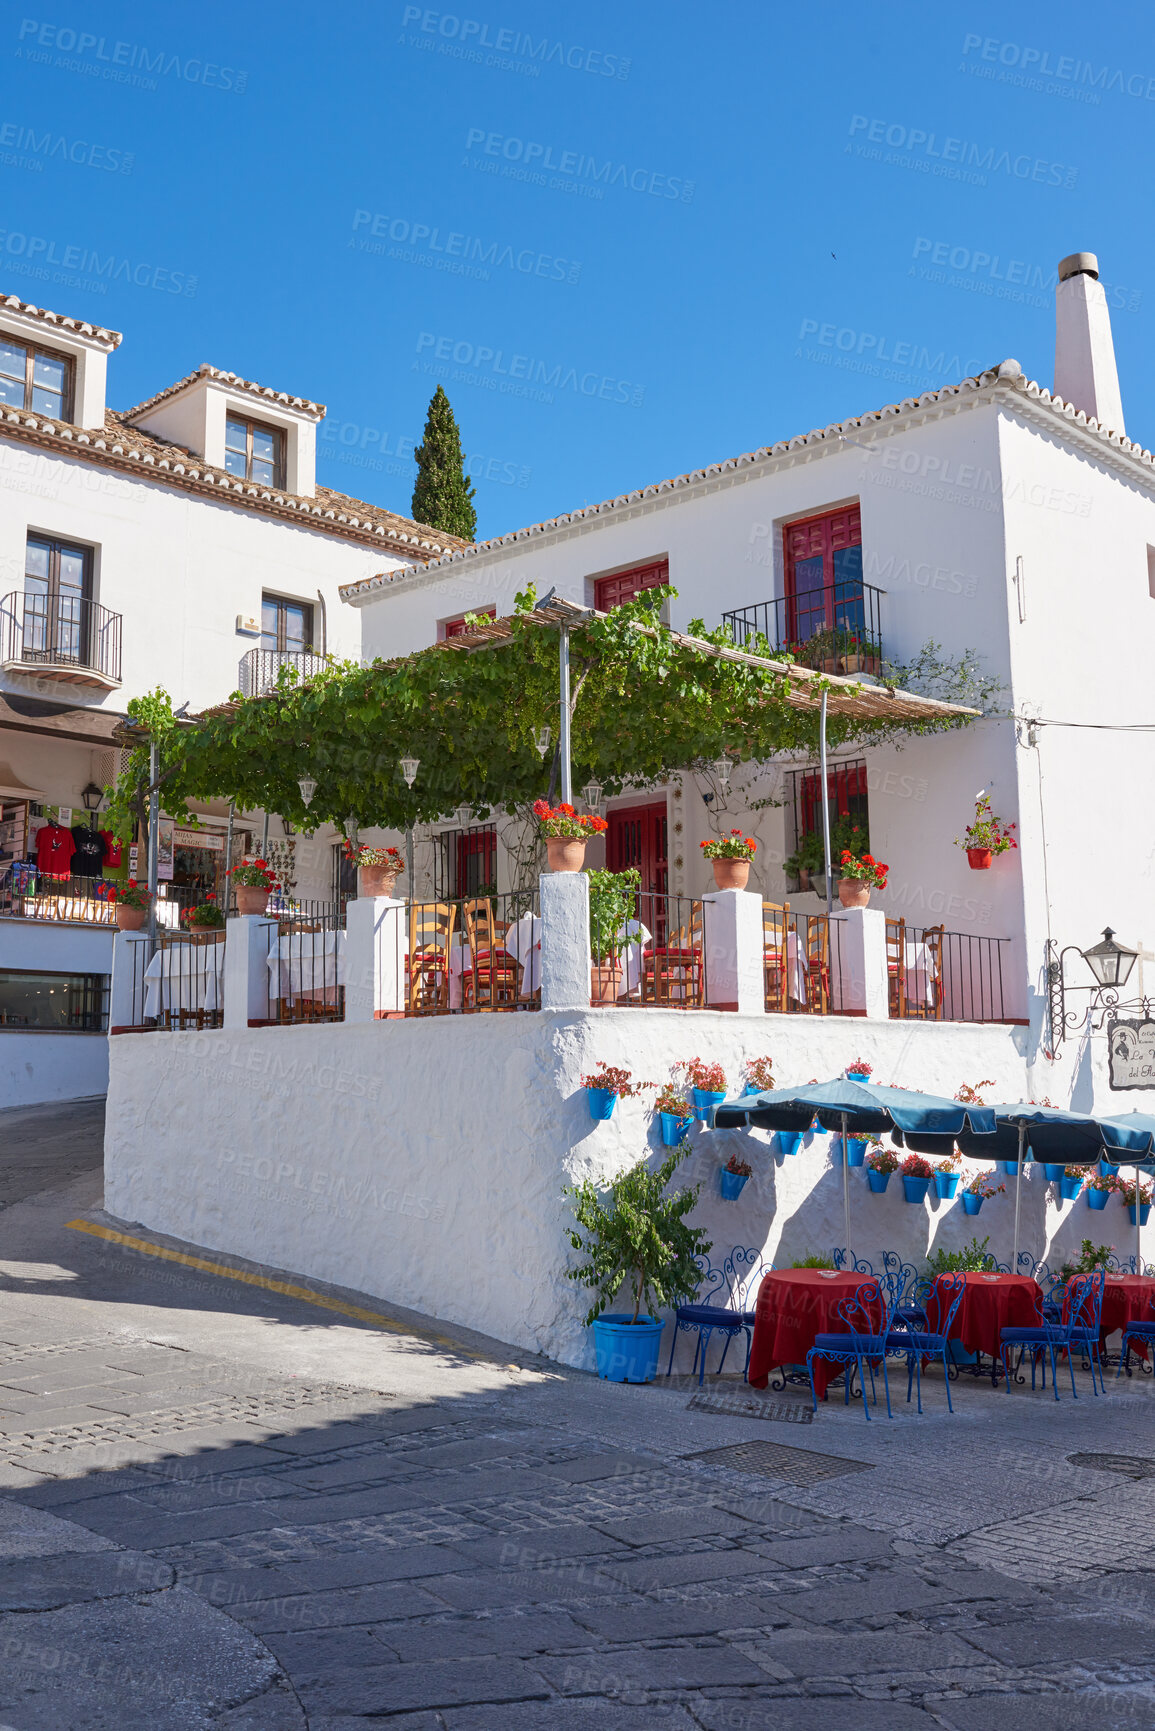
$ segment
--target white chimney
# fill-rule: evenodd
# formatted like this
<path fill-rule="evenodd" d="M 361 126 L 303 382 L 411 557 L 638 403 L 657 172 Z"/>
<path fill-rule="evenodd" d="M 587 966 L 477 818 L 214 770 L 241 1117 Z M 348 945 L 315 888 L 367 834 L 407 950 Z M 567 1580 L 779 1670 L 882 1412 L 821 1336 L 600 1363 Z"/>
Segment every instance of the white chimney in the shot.
<path fill-rule="evenodd" d="M 1098 259 L 1093 253 L 1076 253 L 1065 258 L 1059 263 L 1056 293 L 1056 339 L 1054 381 L 1054 394 L 1098 421 L 1102 428 L 1122 435 L 1125 430 L 1108 307 L 1104 290 L 1098 278 Z"/>

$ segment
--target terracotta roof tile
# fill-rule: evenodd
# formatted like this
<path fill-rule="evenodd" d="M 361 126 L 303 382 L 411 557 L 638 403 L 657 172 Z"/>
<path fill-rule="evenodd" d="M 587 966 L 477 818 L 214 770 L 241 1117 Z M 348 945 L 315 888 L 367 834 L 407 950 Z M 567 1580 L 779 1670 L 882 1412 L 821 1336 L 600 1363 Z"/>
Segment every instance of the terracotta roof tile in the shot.
<path fill-rule="evenodd" d="M 123 418 L 130 421 L 203 378 L 209 378 L 235 392 L 260 399 L 274 406 L 278 405 L 318 420 L 325 415 L 325 405 L 269 388 L 203 362 L 192 372 L 125 412 Z"/>
<path fill-rule="evenodd" d="M 0 295 L 0 308 L 91 339 L 110 349 L 119 345 L 122 340 L 121 333 L 66 315 L 59 314 L 23 301 L 16 295 Z"/>

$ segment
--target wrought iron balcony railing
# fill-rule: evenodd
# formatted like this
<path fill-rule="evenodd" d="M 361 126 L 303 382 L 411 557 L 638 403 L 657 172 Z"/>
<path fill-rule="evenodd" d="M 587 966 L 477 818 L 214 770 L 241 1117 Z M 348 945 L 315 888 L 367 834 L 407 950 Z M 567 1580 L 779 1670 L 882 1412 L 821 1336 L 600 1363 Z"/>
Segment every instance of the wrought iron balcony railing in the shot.
<path fill-rule="evenodd" d="M 310 649 L 292 650 L 275 650 L 256 648 L 243 655 L 239 665 L 239 686 L 243 696 L 250 697 L 263 695 L 277 686 L 283 668 L 295 669 L 298 683 L 303 682 L 322 670 L 326 664 L 327 657 Z"/>
<path fill-rule="evenodd" d="M 69 593 L 16 592 L 8 594 L 0 605 L 0 657 L 5 671 L 36 671 L 42 675 L 68 682 L 115 686 L 121 682 L 121 650 L 122 616 L 87 598 Z"/>
<path fill-rule="evenodd" d="M 761 638 L 772 654 L 790 653 L 799 664 L 833 674 L 880 673 L 882 663 L 881 606 L 882 591 L 858 580 L 724 612 L 722 622 L 729 626 L 736 646 L 755 651 Z"/>

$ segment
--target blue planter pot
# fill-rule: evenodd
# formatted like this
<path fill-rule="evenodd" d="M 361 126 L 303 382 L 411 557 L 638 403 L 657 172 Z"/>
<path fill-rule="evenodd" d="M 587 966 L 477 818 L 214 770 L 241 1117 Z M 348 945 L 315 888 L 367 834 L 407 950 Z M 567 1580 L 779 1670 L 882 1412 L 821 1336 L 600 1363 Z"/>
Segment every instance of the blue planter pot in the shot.
<path fill-rule="evenodd" d="M 1117 1176 L 1119 1172 L 1119 1164 L 1113 1164 L 1102 1158 L 1099 1160 L 1099 1171 L 1101 1175 L 1108 1176 Z"/>
<path fill-rule="evenodd" d="M 867 1169 L 867 1176 L 870 1191 L 877 1194 L 885 1193 L 892 1174 L 888 1172 L 879 1172 L 872 1169 Z"/>
<path fill-rule="evenodd" d="M 1139 1204 L 1140 1217 L 1138 1223 L 1141 1227 L 1147 1223 L 1151 1208 L 1151 1204 Z M 1131 1226 L 1136 1225 L 1136 1205 L 1132 1204 L 1127 1207 Z"/>
<path fill-rule="evenodd" d="M 997 1163 L 1005 1176 L 1014 1176 L 1018 1169 L 1017 1161 L 1012 1160 L 1002 1160 Z"/>
<path fill-rule="evenodd" d="M 663 1326 L 661 1322 L 648 1317 L 632 1325 L 628 1313 L 608 1313 L 595 1320 L 593 1325 L 598 1376 L 605 1380 L 628 1383 L 652 1381 L 656 1373 Z"/>
<path fill-rule="evenodd" d="M 734 1173 L 724 1168 L 720 1171 L 720 1188 L 722 1199 L 737 1200 L 748 1180 L 748 1176 Z"/>
<path fill-rule="evenodd" d="M 921 1204 L 927 1196 L 931 1179 L 903 1174 L 902 1179 L 905 1201 L 914 1204 Z"/>
<path fill-rule="evenodd" d="M 792 1133 L 778 1132 L 777 1137 L 779 1149 L 786 1156 L 796 1155 L 800 1150 L 803 1139 L 803 1133 Z"/>
<path fill-rule="evenodd" d="M 1065 1176 L 1060 1179 L 1060 1195 L 1063 1200 L 1073 1200 L 1077 1198 L 1082 1188 L 1083 1180 L 1080 1176 L 1073 1178 Z"/>
<path fill-rule="evenodd" d="M 1064 1175 L 1064 1163 L 1042 1163 L 1046 1181 L 1051 1182 L 1060 1182 Z"/>
<path fill-rule="evenodd" d="M 1089 1207 L 1093 1210 L 1098 1211 L 1106 1208 L 1110 1192 L 1088 1188 L 1086 1193 Z"/>
<path fill-rule="evenodd" d="M 969 1216 L 975 1216 L 980 1212 L 984 1199 L 983 1197 L 969 1192 L 964 1192 L 962 1198 L 965 1213 Z"/>
<path fill-rule="evenodd" d="M 936 1195 L 939 1199 L 950 1200 L 954 1198 L 960 1181 L 960 1173 L 935 1172 L 934 1180 Z"/>
<path fill-rule="evenodd" d="M 680 1118 L 674 1114 L 662 1112 L 660 1116 L 662 1144 L 667 1147 L 676 1147 L 685 1139 L 689 1125 L 692 1120 Z"/>
<path fill-rule="evenodd" d="M 691 1091 L 691 1098 L 696 1118 L 703 1123 L 707 1123 L 710 1108 L 717 1105 L 721 1104 L 725 1097 L 724 1091 L 701 1090 L 696 1088 Z"/>
<path fill-rule="evenodd" d="M 870 1079 L 869 1073 L 851 1070 L 846 1072 L 847 1079 L 862 1083 L 869 1083 Z"/>
<path fill-rule="evenodd" d="M 744 1088 L 743 1093 L 743 1097 L 747 1097 L 757 1095 L 764 1091 L 753 1084 L 747 1083 Z"/>
<path fill-rule="evenodd" d="M 618 1095 L 610 1090 L 589 1088 L 587 1091 L 590 1115 L 593 1120 L 607 1120 L 612 1116 Z"/>
<path fill-rule="evenodd" d="M 863 1165 L 868 1144 L 865 1138 L 846 1137 L 846 1163 L 850 1168 L 858 1167 Z M 839 1136 L 835 1138 L 832 1153 L 835 1159 L 841 1160 L 843 1151 L 843 1138 Z"/>

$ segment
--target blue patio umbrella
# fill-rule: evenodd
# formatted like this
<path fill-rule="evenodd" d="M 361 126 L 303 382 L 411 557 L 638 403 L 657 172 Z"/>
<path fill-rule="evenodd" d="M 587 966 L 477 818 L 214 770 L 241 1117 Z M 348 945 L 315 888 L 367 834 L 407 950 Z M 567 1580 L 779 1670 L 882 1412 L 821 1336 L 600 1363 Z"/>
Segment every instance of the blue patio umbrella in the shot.
<path fill-rule="evenodd" d="M 839 1130 L 843 1138 L 843 1192 L 847 1253 L 851 1257 L 848 1161 L 845 1138 L 852 1133 L 880 1133 L 886 1130 L 938 1135 L 948 1142 L 966 1131 L 978 1137 L 994 1136 L 996 1125 L 994 1110 L 905 1089 L 851 1081 L 846 1077 L 787 1090 L 780 1089 L 719 1104 L 711 1113 L 711 1125 L 716 1128 L 740 1128 L 748 1126 L 791 1132 L 806 1130 L 815 1118 L 826 1130 Z"/>
<path fill-rule="evenodd" d="M 1136 1273 L 1142 1273 L 1141 1244 L 1141 1206 L 1138 1186 L 1141 1172 L 1149 1176 L 1155 1173 L 1155 1115 L 1133 1112 L 1099 1120 L 1104 1150 L 1115 1157 L 1115 1163 L 1134 1165 L 1136 1175 L 1135 1220 L 1136 1237 L 1135 1250 Z"/>

